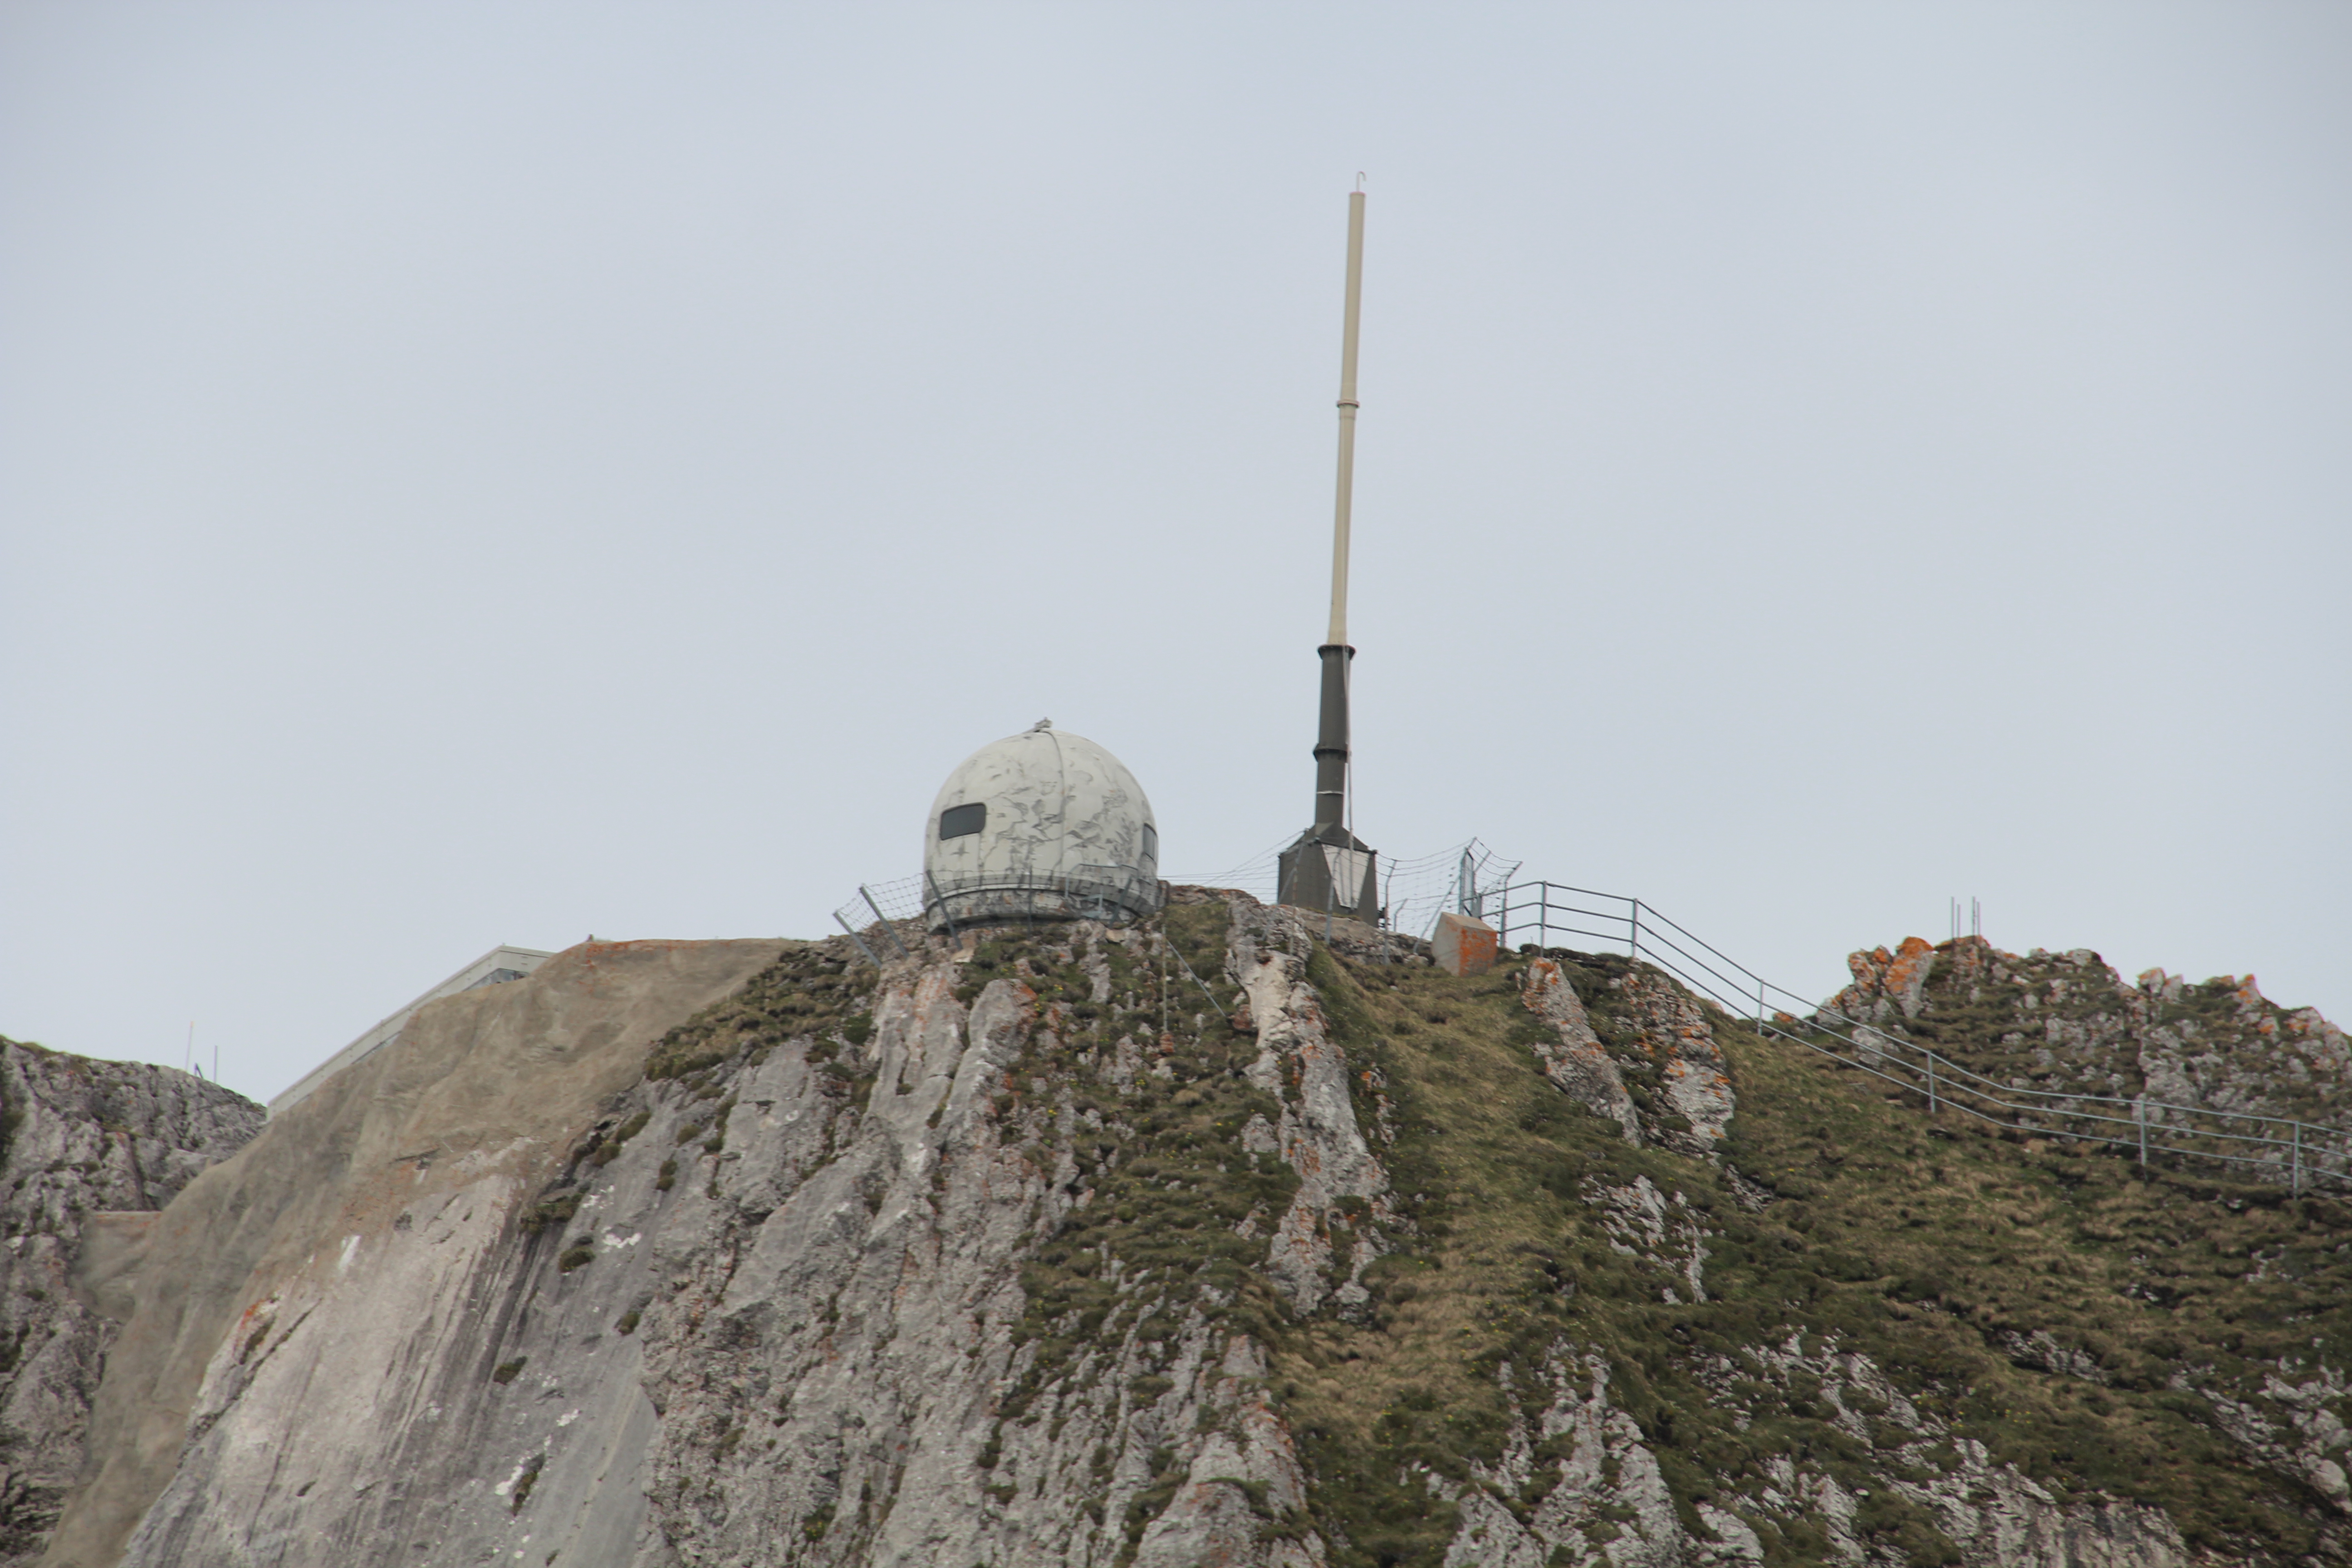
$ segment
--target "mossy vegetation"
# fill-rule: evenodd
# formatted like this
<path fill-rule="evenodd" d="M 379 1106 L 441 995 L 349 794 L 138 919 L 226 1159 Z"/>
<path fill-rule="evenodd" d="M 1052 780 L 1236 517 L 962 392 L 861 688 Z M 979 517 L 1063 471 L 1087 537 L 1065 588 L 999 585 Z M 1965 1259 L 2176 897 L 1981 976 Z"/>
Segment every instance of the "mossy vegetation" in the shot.
<path fill-rule="evenodd" d="M 1956 1116 L 1932 1121 L 1914 1098 L 1716 1016 L 1740 1098 L 1721 1164 L 1627 1144 L 1614 1125 L 1573 1105 L 1530 1069 L 1513 962 L 1495 975 L 1457 980 L 1433 970 L 1349 968 L 1318 958 L 1337 1033 L 1384 1075 L 1401 1135 L 1390 1157 L 1394 1185 L 1413 1196 L 1430 1246 L 1381 1261 L 1381 1310 L 1373 1323 L 1315 1322 L 1289 1341 L 1298 1416 L 1383 1474 L 1415 1459 L 1445 1475 L 1492 1454 L 1504 1417 L 1493 1368 L 1508 1361 L 1528 1388 L 1543 1349 L 1559 1337 L 1610 1358 L 1612 1400 L 1633 1413 L 1680 1503 L 1714 1502 L 1748 1517 L 1773 1561 L 1807 1562 L 1817 1546 L 1759 1510 L 1771 1459 L 1792 1457 L 1860 1491 L 1892 1464 L 1917 1468 L 1904 1433 L 1862 1443 L 1801 1382 L 1774 1377 L 1755 1352 L 1790 1342 L 1866 1353 L 1926 1416 L 2063 1496 L 2097 1491 L 2164 1508 L 2194 1546 L 2291 1559 L 2312 1549 L 2315 1493 L 2247 1462 L 2204 1400 L 2173 1386 L 2186 1373 L 2255 1399 L 2267 1367 L 2342 1363 L 2352 1345 L 2352 1214 L 2344 1204 L 2198 1170 L 2145 1170 L 2115 1154 L 2011 1140 Z M 1666 1300 L 1675 1283 L 1649 1260 L 1613 1250 L 1591 1194 L 1643 1179 L 1685 1201 L 1704 1237 L 1706 1301 Z M 1916 1563 L 1957 1559 L 1928 1517 L 1880 1486 L 1858 1520 L 1865 1537 Z M 1625 961 L 1562 956 L 1603 1041 L 1628 1028 L 1610 984 Z M 1725 1167 L 1770 1188 L 1776 1200 L 1751 1213 Z M 2055 1370 L 2030 1363 L 2037 1333 L 2056 1341 Z M 1637 1104 L 1654 1105 L 1636 1069 L 1626 1073 Z M 1444 1290 L 1419 1289 L 1424 1269 L 1445 1279 Z"/>
<path fill-rule="evenodd" d="M 1711 1023 L 1736 1081 L 1739 1109 L 1715 1159 L 1628 1142 L 1618 1125 L 1568 1099 L 1537 1070 L 1518 954 L 1490 974 L 1456 979 L 1427 966 L 1353 963 L 1318 945 L 1307 970 L 1357 1087 L 1359 1125 L 1391 1130 L 1377 1147 L 1396 1201 L 1360 1308 L 1295 1316 L 1261 1276 L 1265 1229 L 1296 1189 L 1286 1164 L 1241 1150 L 1240 1128 L 1278 1109 L 1239 1075 L 1256 1049 L 1221 1017 L 1240 1000 L 1223 972 L 1225 908 L 1212 903 L 1172 907 L 1165 930 L 1205 984 L 1112 952 L 1109 1003 L 1034 938 L 999 937 L 982 946 L 970 982 L 1016 970 L 1070 1017 L 1065 1050 L 1103 1050 L 1121 1029 L 1152 1041 L 1167 1068 L 1111 1105 L 1078 1096 L 1067 1141 L 1097 1197 L 1025 1270 L 1029 1309 L 1019 1331 L 1043 1348 L 1003 1412 L 1012 1420 L 1089 1344 L 1118 1342 L 1148 1294 L 1116 1287 L 1149 1268 L 1213 1321 L 1254 1332 L 1271 1352 L 1271 1390 L 1314 1477 L 1306 1518 L 1267 1521 L 1270 1533 L 1316 1528 L 1339 1564 L 1439 1563 L 1458 1521 L 1425 1478 L 1466 1487 L 1553 1387 L 1544 1369 L 1558 1355 L 1602 1358 L 1611 1404 L 1633 1416 L 1691 1533 L 1707 1537 L 1701 1503 L 1744 1519 L 1774 1564 L 1820 1562 L 1830 1549 L 1826 1523 L 1775 1491 L 1791 1464 L 1863 1498 L 1852 1526 L 1868 1548 L 1917 1565 L 1959 1561 L 1933 1513 L 1883 1483 L 1958 1472 L 1964 1439 L 2065 1500 L 2113 1497 L 2163 1508 L 2194 1547 L 2284 1562 L 2311 1552 L 2322 1498 L 2279 1470 L 2252 1465 L 2190 1383 L 2258 1401 L 2264 1373 L 2285 1364 L 2344 1364 L 2352 1333 L 2352 1211 L 2336 1200 L 2003 1136 L 1948 1116 L 1717 1013 Z M 1687 1141 L 1622 998 L 1628 960 L 1558 954 L 1649 1128 Z M 1908 1429 L 1859 1389 L 1827 1389 L 1801 1365 L 1848 1352 L 1865 1355 L 1919 1420 Z M 1629 1249 L 1612 1226 L 1612 1197 L 1647 1184 L 1688 1242 Z M 1135 1539 L 1176 1483 L 1157 1476 L 1127 1521 Z M 1525 1519 L 1558 1472 L 1539 1461 L 1528 1489 L 1502 1500 Z M 1698 1288 L 1675 1248 L 1698 1249 Z"/>
<path fill-rule="evenodd" d="M 989 1101 L 1005 1135 L 1087 1199 L 1022 1262 L 1021 1371 L 997 1409 L 999 1423 L 1033 1423 L 1120 1345 L 1135 1350 L 1116 1390 L 1131 1405 L 1161 1397 L 1186 1320 L 1251 1335 L 1267 1352 L 1265 1395 L 1292 1431 L 1309 1480 L 1306 1508 L 1282 1515 L 1252 1492 L 1264 1536 L 1320 1535 L 1333 1568 L 1442 1563 L 1461 1522 L 1452 1498 L 1484 1489 L 1524 1524 L 1542 1507 L 1570 1439 L 1537 1442 L 1527 1484 L 1496 1492 L 1496 1466 L 1549 1405 L 1603 1379 L 1609 1406 L 1632 1417 L 1689 1535 L 1709 1540 L 1719 1510 L 1753 1531 L 1769 1564 L 1830 1561 L 1843 1530 L 1880 1561 L 1941 1566 L 1961 1556 L 1917 1491 L 2009 1467 L 2067 1503 L 2117 1499 L 2163 1509 L 2193 1548 L 2245 1562 L 2290 1563 L 2321 1551 L 2329 1501 L 2284 1463 L 2259 1464 L 2223 1426 L 2219 1399 L 2269 1411 L 2266 1382 L 2352 1359 L 2352 1203 L 2200 1168 L 2004 1134 L 1707 1009 L 1738 1103 L 1719 1142 L 1677 1113 L 1672 1074 L 1633 997 L 1672 984 L 1622 957 L 1555 952 L 1647 1133 L 1642 1144 L 1546 1079 L 1535 1047 L 1559 1039 L 1521 1001 L 1530 953 L 1469 978 L 1314 946 L 1307 969 L 1388 1191 L 1335 1203 L 1316 1231 L 1367 1292 L 1297 1313 L 1266 1272 L 1268 1238 L 1302 1186 L 1290 1163 L 1265 1150 L 1284 1102 L 1246 1076 L 1260 1049 L 1226 962 L 1231 907 L 1218 898 L 1176 902 L 1147 928 L 1073 946 L 1070 927 L 980 931 L 954 993 L 968 1006 L 995 980 L 1019 980 L 1048 1022 Z M 867 1093 L 876 974 L 836 944 L 805 944 L 661 1041 L 646 1069 L 686 1106 L 656 1185 L 670 1190 L 682 1162 L 723 1149 L 734 1071 L 797 1038 L 845 1114 Z M 2021 1032 L 2013 1002 L 1947 982 L 1913 1032 L 1990 1075 L 2131 1094 L 2138 1085 L 2111 1027 L 2129 1001 L 2089 987 L 2039 1002 L 2080 1027 L 2077 1055 Z M 1118 1456 L 1101 1452 L 1086 1512 L 1133 1547 L 1185 1480 L 1172 1450 L 1155 1452 L 1120 1516 L 1108 1511 Z M 2161 1005 L 2211 1033 L 2249 1005 L 2228 988 L 2194 988 Z M 1599 1546 L 1638 1521 L 1613 1503 L 1584 1519 L 1584 1539 Z M 598 1164 L 647 1124 L 642 1113 L 600 1132 L 582 1152 Z M 1011 1486 L 992 1436 L 979 1465 L 992 1495 Z M 1822 1511 L 1825 1485 L 1853 1500 L 1850 1525 Z M 813 1542 L 835 1528 L 829 1506 L 801 1524 Z M 1840 1378 L 1825 1369 L 1850 1355 L 1870 1371 Z M 538 1224 L 570 1222 L 560 1194 Z M 593 1257 L 584 1237 L 558 1264 Z"/>
<path fill-rule="evenodd" d="M 1154 958 L 1105 943 L 1108 996 L 1097 1003 L 1093 980 L 1042 936 L 1013 932 L 982 944 L 967 969 L 982 978 L 1013 975 L 1036 990 L 1045 1007 L 1061 1009 L 1062 1063 L 1024 1062 L 1024 1068 L 1069 1071 L 1079 1058 L 1109 1056 L 1122 1037 L 1133 1041 L 1134 1058 L 1122 1093 L 1079 1091 L 1051 1109 L 1061 1137 L 1093 1197 L 1041 1251 L 1024 1276 L 1030 1307 L 1015 1335 L 1041 1346 L 1007 1412 L 1016 1416 L 1035 1390 L 1057 1376 L 1076 1351 L 1102 1340 L 1116 1341 L 1141 1312 L 1145 1337 L 1164 1341 L 1176 1326 L 1172 1313 L 1152 1325 L 1150 1297 L 1121 1293 L 1118 1284 L 1144 1271 L 1188 1281 L 1185 1293 L 1204 1302 L 1213 1319 L 1263 1333 L 1280 1309 L 1277 1298 L 1252 1268 L 1265 1255 L 1264 1231 L 1288 1205 L 1298 1177 L 1283 1160 L 1241 1148 L 1240 1132 L 1253 1117 L 1278 1117 L 1280 1103 L 1241 1076 L 1256 1053 L 1255 1042 L 1204 1006 L 1199 1022 L 1160 1005 L 1167 980 Z M 1221 905 L 1181 907 L 1169 915 L 1171 935 L 1223 952 L 1224 911 Z"/>
<path fill-rule="evenodd" d="M 513 1482 L 509 1499 L 509 1510 L 511 1514 L 520 1514 L 535 1487 L 535 1483 L 546 1462 L 546 1455 L 541 1452 L 527 1460 Z"/>
<path fill-rule="evenodd" d="M 574 1188 L 541 1199 L 524 1213 L 521 1224 L 525 1231 L 533 1234 L 551 1228 L 559 1228 L 568 1224 L 576 1215 L 586 1194 L 585 1189 Z"/>
<path fill-rule="evenodd" d="M 1747 1038 L 1733 1045 L 1743 1096 L 1731 1156 L 1781 1197 L 1719 1250 L 1708 1277 L 1738 1302 L 1806 1293 L 1804 1320 L 1869 1351 L 1924 1410 L 2059 1494 L 2101 1491 L 2165 1509 L 2194 1547 L 2293 1558 L 2313 1549 L 2315 1495 L 2273 1470 L 2255 1468 L 2220 1426 L 2206 1390 L 2258 1401 L 2268 1372 L 2295 1365 L 2341 1365 L 2352 1345 L 2352 1209 L 2342 1201 L 2231 1178 L 2221 1166 L 2142 1166 L 2119 1152 L 2006 1133 L 1949 1112 L 1931 1120 L 1916 1096 L 1885 1093 L 1879 1081 Z"/>
<path fill-rule="evenodd" d="M 875 971 L 839 950 L 846 943 L 792 943 L 773 963 L 729 997 L 706 1008 L 666 1036 L 648 1057 L 645 1077 L 656 1079 L 681 1079 L 705 1072 L 745 1052 L 755 1052 L 793 1037 L 806 1037 L 818 1043 L 811 1058 L 830 1061 L 839 1043 L 862 1044 L 870 1035 Z"/>

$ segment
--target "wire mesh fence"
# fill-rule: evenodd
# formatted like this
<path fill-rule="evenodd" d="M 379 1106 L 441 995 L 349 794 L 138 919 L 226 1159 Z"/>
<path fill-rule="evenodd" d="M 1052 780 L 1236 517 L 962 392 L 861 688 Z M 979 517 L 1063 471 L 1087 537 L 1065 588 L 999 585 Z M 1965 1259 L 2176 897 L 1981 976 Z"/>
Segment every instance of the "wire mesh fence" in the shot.
<path fill-rule="evenodd" d="M 858 896 L 834 911 L 834 919 L 847 929 L 861 931 L 872 921 L 919 919 L 923 907 L 923 878 L 918 875 L 859 886 Z"/>
<path fill-rule="evenodd" d="M 1439 916 L 1449 909 L 1477 916 L 1518 871 L 1521 863 L 1505 859 L 1475 837 L 1439 853 L 1412 859 L 1391 860 L 1383 871 L 1382 900 L 1390 929 L 1426 939 L 1433 930 Z"/>
<path fill-rule="evenodd" d="M 856 898 L 834 910 L 832 918 L 871 958 L 877 955 L 872 937 L 904 952 L 904 944 L 891 928 L 897 922 L 922 920 L 937 908 L 950 922 L 1025 919 L 1046 915 L 1120 921 L 1156 910 L 1163 901 L 1162 884 L 1136 867 L 1086 863 L 1068 872 L 999 871 L 919 875 L 860 886 Z"/>
<path fill-rule="evenodd" d="M 1460 909 L 1475 913 L 1518 872 L 1520 862 L 1504 859 L 1475 837 L 1433 854 L 1408 859 L 1384 858 L 1379 868 L 1383 924 L 1389 930 L 1426 938 L 1445 909 Z M 1213 874 L 1171 875 L 1171 882 L 1242 890 L 1265 902 L 1278 902 L 1279 858 L 1292 841 L 1286 839 L 1232 868 Z"/>
<path fill-rule="evenodd" d="M 1171 873 L 1166 879 L 1172 884 L 1225 889 L 1245 892 L 1265 902 L 1275 901 L 1280 854 L 1291 843 L 1287 838 L 1255 854 L 1239 865 L 1222 871 Z"/>

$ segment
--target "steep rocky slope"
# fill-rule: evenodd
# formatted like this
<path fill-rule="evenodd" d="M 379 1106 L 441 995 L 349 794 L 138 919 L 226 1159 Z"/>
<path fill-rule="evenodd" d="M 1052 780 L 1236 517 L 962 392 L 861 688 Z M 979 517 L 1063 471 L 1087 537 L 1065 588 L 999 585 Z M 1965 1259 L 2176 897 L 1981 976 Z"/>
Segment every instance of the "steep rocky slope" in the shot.
<path fill-rule="evenodd" d="M 1894 952 L 1883 948 L 1849 957 L 1854 982 L 1830 1004 L 1845 1016 L 1927 1047 L 2004 1087 L 2061 1097 L 2146 1098 L 2174 1106 L 2352 1128 L 2352 1045 L 2315 1008 L 2290 1010 L 2262 996 L 2253 975 L 2222 976 L 2194 984 L 2154 968 L 2128 985 L 2093 951 L 2002 952 L 1978 937 L 1935 945 L 1911 937 Z M 2352 1146 L 2322 1138 L 2303 1152 L 2315 1166 L 2352 1172 Z M 2289 1175 L 2283 1151 L 2262 1154 L 2276 1176 Z M 2245 1133 L 2251 1123 L 2222 1123 Z"/>
<path fill-rule="evenodd" d="M 780 942 L 590 944 L 559 954 L 529 978 L 428 1003 L 394 1041 L 275 1119 L 236 1155 L 200 1174 L 147 1228 L 86 1245 L 76 1273 L 100 1305 L 129 1316 L 112 1348 L 90 1420 L 90 1458 L 43 1562 L 114 1563 L 145 1514 L 132 1558 L 174 1564 L 409 1561 L 404 1542 L 357 1555 L 336 1531 L 347 1515 L 408 1486 L 457 1488 L 486 1459 L 453 1445 L 434 1391 L 488 1385 L 488 1373 L 463 1361 L 464 1346 L 509 1307 L 494 1282 L 528 1262 L 513 1244 L 513 1217 L 604 1102 L 638 1076 L 648 1043 L 773 960 Z M 199 1544 L 174 1541 L 175 1521 L 190 1515 L 215 1531 Z M 256 1518 L 256 1505 L 286 1498 L 295 1506 Z"/>
<path fill-rule="evenodd" d="M 1751 1031 L 1625 959 L 1523 952 L 1489 976 L 1449 978 L 1403 942 L 1343 942 L 1241 896 L 1182 890 L 1158 921 L 919 936 L 878 976 L 841 941 L 740 952 L 658 984 L 652 955 L 634 957 L 649 1005 L 598 1012 L 593 963 L 568 953 L 526 982 L 426 1010 L 414 1047 L 195 1183 L 121 1275 L 138 1305 L 100 1404 L 106 1461 L 60 1528 L 54 1563 L 697 1564 L 1478 1564 L 1507 1568 L 1780 1563 L 2139 1565 L 2342 1562 L 2352 1550 L 2342 1479 L 2352 1215 L 2338 1197 L 2027 1142 L 1923 1110 L 1883 1083 Z"/>
<path fill-rule="evenodd" d="M 193 1075 L 160 1067 L 89 1059 L 0 1038 L 0 1218 L 7 1242 L 0 1257 L 0 1566 L 28 1563 L 37 1554 L 83 1459 L 85 1429 L 113 1325 L 74 1296 L 68 1273 L 88 1220 L 102 1211 L 152 1211 L 163 1207 L 202 1170 L 235 1152 L 260 1128 L 263 1108 Z"/>

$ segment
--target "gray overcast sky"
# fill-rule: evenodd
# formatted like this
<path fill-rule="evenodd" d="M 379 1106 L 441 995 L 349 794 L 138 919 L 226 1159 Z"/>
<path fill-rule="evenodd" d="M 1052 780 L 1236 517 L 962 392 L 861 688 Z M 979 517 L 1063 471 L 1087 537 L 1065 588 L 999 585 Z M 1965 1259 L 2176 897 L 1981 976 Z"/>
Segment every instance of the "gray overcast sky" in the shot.
<path fill-rule="evenodd" d="M 1978 896 L 2002 946 L 2095 947 L 2121 967 L 2258 973 L 2268 994 L 2352 1022 L 2346 566 L 2352 562 L 2352 9 L 2340 5 L 1278 6 L 11 4 L 0 30 L 0 1032 L 89 1054 L 177 1062 L 190 1019 L 234 1086 L 262 1097 L 488 945 L 821 931 L 858 883 L 910 874 L 932 791 L 968 751 L 1046 715 L 1118 752 L 1151 793 L 1171 871 L 1234 867 L 1305 825 L 1328 532 L 1344 194 L 1364 170 L 1370 199 L 1355 575 L 1358 828 L 1383 852 L 1420 856 L 1475 834 L 1550 878 L 1637 894 L 1801 993 L 1833 991 L 1849 949 L 1946 931 L 1948 898 Z"/>

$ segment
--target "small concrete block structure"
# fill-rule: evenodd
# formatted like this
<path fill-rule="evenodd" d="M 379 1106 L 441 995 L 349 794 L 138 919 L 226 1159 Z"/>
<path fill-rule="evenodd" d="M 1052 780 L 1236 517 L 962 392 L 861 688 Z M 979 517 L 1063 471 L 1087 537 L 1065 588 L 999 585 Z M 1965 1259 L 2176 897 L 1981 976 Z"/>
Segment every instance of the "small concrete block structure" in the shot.
<path fill-rule="evenodd" d="M 1432 938 L 1433 959 L 1439 967 L 1456 976 L 1486 973 L 1493 968 L 1498 953 L 1499 937 L 1495 929 L 1478 918 L 1453 911 L 1442 912 Z"/>

